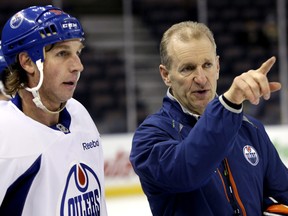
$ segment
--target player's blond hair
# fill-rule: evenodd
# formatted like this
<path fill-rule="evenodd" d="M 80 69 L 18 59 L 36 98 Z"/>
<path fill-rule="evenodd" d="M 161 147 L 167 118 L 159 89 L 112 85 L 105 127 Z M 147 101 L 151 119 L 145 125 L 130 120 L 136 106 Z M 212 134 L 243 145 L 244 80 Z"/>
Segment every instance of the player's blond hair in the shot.
<path fill-rule="evenodd" d="M 8 68 L 10 69 L 5 72 L 5 73 L 3 82 L 5 87 L 5 92 L 9 95 L 15 95 L 19 90 L 24 88 L 24 87 L 27 83 L 27 75 L 25 71 L 20 65 L 19 63 L 16 63 Z"/>

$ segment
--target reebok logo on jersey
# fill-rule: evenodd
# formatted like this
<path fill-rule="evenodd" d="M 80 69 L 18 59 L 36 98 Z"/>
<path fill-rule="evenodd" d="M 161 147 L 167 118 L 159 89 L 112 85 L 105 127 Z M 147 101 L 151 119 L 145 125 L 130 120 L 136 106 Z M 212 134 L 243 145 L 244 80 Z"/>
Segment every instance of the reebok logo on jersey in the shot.
<path fill-rule="evenodd" d="M 101 205 L 100 207 L 102 193 L 101 192 L 101 186 L 98 178 L 96 174 L 90 167 L 83 163 L 79 163 L 81 164 L 76 164 L 71 168 L 69 173 L 67 179 L 64 191 L 61 202 L 60 216 L 65 216 L 100 216 L 101 212 Z"/>
<path fill-rule="evenodd" d="M 84 150 L 88 150 L 92 148 L 100 146 L 99 145 L 99 141 L 98 140 L 96 141 L 92 140 L 91 142 L 85 143 L 87 142 L 82 143 L 83 149 Z"/>

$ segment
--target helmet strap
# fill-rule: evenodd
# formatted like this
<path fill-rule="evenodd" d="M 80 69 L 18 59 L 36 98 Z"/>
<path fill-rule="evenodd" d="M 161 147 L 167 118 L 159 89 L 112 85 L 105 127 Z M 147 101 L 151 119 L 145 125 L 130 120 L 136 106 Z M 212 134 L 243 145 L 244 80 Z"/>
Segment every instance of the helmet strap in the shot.
<path fill-rule="evenodd" d="M 56 111 L 52 111 L 47 108 L 42 102 L 40 97 L 39 90 L 42 85 L 44 76 L 43 69 L 43 61 L 42 63 L 40 58 L 39 60 L 36 61 L 36 65 L 39 71 L 39 76 L 40 74 L 39 81 L 36 87 L 31 88 L 27 87 L 25 89 L 30 92 L 31 92 L 34 98 L 33 99 L 34 104 L 39 108 L 46 112 L 51 114 L 55 114 L 59 113 L 65 108 L 66 104 L 66 102 L 61 104 L 60 108 Z"/>

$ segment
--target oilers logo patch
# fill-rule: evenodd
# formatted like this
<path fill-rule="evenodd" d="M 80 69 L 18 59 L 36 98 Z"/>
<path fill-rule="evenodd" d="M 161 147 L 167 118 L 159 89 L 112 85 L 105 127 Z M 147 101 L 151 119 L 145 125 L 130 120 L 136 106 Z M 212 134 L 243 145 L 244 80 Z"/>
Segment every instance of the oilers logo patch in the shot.
<path fill-rule="evenodd" d="M 257 152 L 252 146 L 248 145 L 246 145 L 245 147 L 244 145 L 243 152 L 244 156 L 249 163 L 254 166 L 256 166 L 257 165 L 259 161 L 259 157 Z"/>
<path fill-rule="evenodd" d="M 13 16 L 10 21 L 10 27 L 13 29 L 17 29 L 22 23 L 24 19 L 24 17 L 22 13 L 20 12 L 19 12 Z"/>
<path fill-rule="evenodd" d="M 101 202 L 101 186 L 98 178 L 94 171 L 90 167 L 83 163 L 79 163 L 81 164 L 76 164 L 71 168 L 69 173 L 67 179 L 61 202 L 60 213 L 61 216 L 76 216 L 85 215 L 96 216 L 100 216 L 101 208 L 100 204 Z"/>

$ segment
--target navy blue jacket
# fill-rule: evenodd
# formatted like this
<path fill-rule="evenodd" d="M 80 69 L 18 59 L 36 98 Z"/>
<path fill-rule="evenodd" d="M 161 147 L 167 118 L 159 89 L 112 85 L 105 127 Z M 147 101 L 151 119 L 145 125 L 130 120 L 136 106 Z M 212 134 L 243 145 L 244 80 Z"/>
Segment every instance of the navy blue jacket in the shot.
<path fill-rule="evenodd" d="M 143 190 L 147 196 L 153 216 L 208 216 L 212 215 L 221 216 L 229 216 L 238 211 L 239 215 L 260 216 L 265 208 L 264 197 L 272 197 L 284 204 L 288 204 L 288 170 L 281 160 L 274 146 L 271 142 L 262 124 L 254 118 L 244 116 L 242 110 L 233 109 L 223 100 L 222 96 L 216 98 L 208 104 L 204 113 L 198 121 L 192 116 L 184 113 L 179 104 L 166 96 L 163 100 L 163 105 L 160 111 L 148 117 L 137 129 L 134 135 L 130 158 L 133 167 L 140 180 Z"/>

